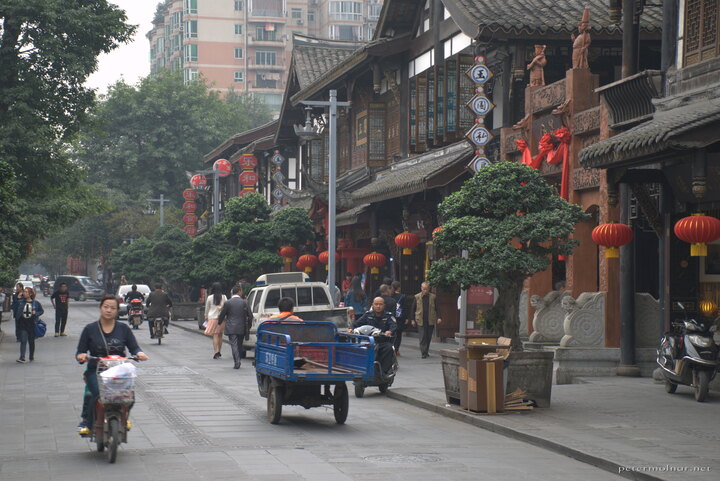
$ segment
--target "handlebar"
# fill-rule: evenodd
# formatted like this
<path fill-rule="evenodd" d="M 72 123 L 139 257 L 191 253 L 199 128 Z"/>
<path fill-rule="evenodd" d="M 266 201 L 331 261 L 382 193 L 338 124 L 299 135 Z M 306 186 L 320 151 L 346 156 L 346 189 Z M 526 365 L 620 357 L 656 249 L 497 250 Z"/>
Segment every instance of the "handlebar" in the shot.
<path fill-rule="evenodd" d="M 97 361 L 105 358 L 101 357 L 98 357 L 87 354 L 85 359 L 83 360 L 79 360 L 78 362 L 79 364 L 83 364 L 86 362 L 93 361 Z M 121 357 L 115 360 L 120 360 L 131 361 L 140 362 L 140 359 L 136 356 L 132 356 L 125 358 Z"/>

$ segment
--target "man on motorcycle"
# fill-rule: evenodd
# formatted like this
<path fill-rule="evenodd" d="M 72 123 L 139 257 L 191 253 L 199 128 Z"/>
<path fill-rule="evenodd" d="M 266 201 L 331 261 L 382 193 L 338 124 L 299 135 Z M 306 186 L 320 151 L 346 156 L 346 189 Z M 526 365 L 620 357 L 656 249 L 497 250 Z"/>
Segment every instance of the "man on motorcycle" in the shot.
<path fill-rule="evenodd" d="M 124 301 L 129 304 L 133 299 L 139 299 L 144 302 L 146 300 L 145 299 L 144 295 L 137 290 L 137 287 L 134 283 L 131 287 L 131 291 L 128 292 L 124 297 Z"/>
<path fill-rule="evenodd" d="M 364 314 L 351 325 L 353 329 L 366 325 L 370 325 L 380 330 L 385 337 L 377 339 L 377 358 L 384 373 L 388 373 L 392 369 L 394 349 L 392 339 L 397 329 L 397 324 L 393 314 L 385 311 L 385 300 L 381 297 L 376 297 L 373 302 L 370 310 Z"/>
<path fill-rule="evenodd" d="M 167 327 L 169 323 L 170 315 L 169 309 L 172 307 L 172 302 L 168 294 L 163 291 L 161 284 L 158 283 L 154 285 L 155 290 L 148 295 L 146 304 L 148 308 L 147 316 L 148 320 L 159 317 L 163 318 L 165 333 L 167 335 Z M 154 338 L 153 327 L 153 322 L 148 322 L 151 338 Z"/>

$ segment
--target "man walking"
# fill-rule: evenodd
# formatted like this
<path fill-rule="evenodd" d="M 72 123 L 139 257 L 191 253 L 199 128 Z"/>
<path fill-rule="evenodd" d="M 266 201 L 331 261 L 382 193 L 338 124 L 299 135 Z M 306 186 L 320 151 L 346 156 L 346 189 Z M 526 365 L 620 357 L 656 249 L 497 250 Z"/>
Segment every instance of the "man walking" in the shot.
<path fill-rule="evenodd" d="M 224 329 L 224 333 L 228 336 L 234 360 L 234 369 L 239 369 L 241 365 L 241 359 L 244 353 L 243 340 L 245 333 L 249 331 L 252 320 L 252 315 L 248 303 L 242 296 L 243 290 L 239 284 L 233 287 L 231 292 L 232 296 L 223 306 L 218 317 L 218 325 L 220 325 L 227 319 Z"/>
<path fill-rule="evenodd" d="M 148 309 L 147 316 L 151 339 L 155 337 L 153 330 L 153 324 L 152 320 L 155 318 L 162 318 L 164 326 L 164 333 L 168 334 L 167 328 L 169 324 L 170 314 L 169 310 L 172 306 L 172 302 L 169 296 L 162 289 L 162 284 L 158 283 L 154 285 L 155 290 L 149 294 L 146 301 L 146 305 Z"/>
<path fill-rule="evenodd" d="M 60 283 L 59 288 L 52 294 L 51 299 L 52 304 L 55 310 L 55 337 L 62 336 L 66 336 L 65 330 L 68 316 L 69 306 L 69 297 L 67 284 L 63 282 L 64 283 Z"/>
<path fill-rule="evenodd" d="M 410 318 L 414 327 L 417 326 L 421 337 L 420 344 L 421 356 L 424 359 L 429 357 L 429 347 L 433 333 L 436 324 L 440 324 L 442 320 L 439 316 L 439 312 L 436 295 L 430 292 L 430 286 L 428 282 L 421 283 L 421 292 L 414 296 Z"/>

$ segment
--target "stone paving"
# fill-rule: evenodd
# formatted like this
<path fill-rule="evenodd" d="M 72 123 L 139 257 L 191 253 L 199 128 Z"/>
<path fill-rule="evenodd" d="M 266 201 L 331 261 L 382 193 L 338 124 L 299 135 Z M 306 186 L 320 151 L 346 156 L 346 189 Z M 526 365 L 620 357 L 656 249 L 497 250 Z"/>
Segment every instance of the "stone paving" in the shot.
<path fill-rule="evenodd" d="M 146 480 L 399 480 L 617 480 L 616 475 L 562 455 L 482 429 L 369 391 L 364 399 L 351 399 L 347 425 L 335 425 L 331 409 L 319 408 L 284 407 L 281 425 L 272 425 L 265 419 L 265 400 L 258 395 L 253 367 L 246 360 L 240 370 L 233 370 L 227 345 L 222 360 L 213 360 L 210 338 L 172 326 L 162 345 L 150 344 L 146 328 L 137 331 L 140 344 L 152 359 L 139 367 L 137 402 L 132 412 L 134 427 L 113 466 L 90 443 L 74 434 L 82 401 L 82 368 L 72 360 L 80 328 L 98 315 L 96 302 L 74 304 L 67 337 L 39 339 L 35 362 L 23 365 L 15 363 L 18 347 L 12 335 L 5 335 L 0 342 L 0 480 L 5 481 L 31 481 L 92 479 L 141 481 Z M 429 378 L 438 376 L 437 361 L 410 363 L 403 368 L 410 376 L 412 363 Z M 412 387 L 399 381 L 398 391 Z M 46 319 L 52 318 L 52 309 L 47 309 Z M 10 323 L 2 324 L 7 332 Z"/>

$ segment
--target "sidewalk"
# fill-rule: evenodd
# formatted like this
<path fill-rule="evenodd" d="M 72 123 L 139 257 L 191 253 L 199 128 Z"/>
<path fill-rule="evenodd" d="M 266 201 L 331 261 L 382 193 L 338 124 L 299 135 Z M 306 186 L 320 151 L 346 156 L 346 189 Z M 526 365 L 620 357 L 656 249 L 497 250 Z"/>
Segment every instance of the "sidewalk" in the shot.
<path fill-rule="evenodd" d="M 553 385 L 551 408 L 536 408 L 531 413 L 487 415 L 470 414 L 453 405 L 448 405 L 445 398 L 439 350 L 454 347 L 451 343 L 433 343 L 429 359 L 420 359 L 416 337 L 405 336 L 401 350 L 400 370 L 395 383 L 387 393 L 390 397 L 475 426 L 529 443 L 601 468 L 630 479 L 693 480 L 719 479 L 720 467 L 718 448 L 720 441 L 720 395 L 713 391 L 705 403 L 696 403 L 689 387 L 680 386 L 674 395 L 667 394 L 662 384 L 656 384 L 651 378 L 626 378 L 622 377 L 584 378 L 582 384 Z M 377 395 L 375 388 L 369 388 L 365 396 Z M 202 333 L 179 323 L 173 323 L 179 327 Z"/>

